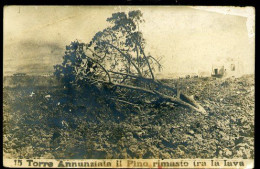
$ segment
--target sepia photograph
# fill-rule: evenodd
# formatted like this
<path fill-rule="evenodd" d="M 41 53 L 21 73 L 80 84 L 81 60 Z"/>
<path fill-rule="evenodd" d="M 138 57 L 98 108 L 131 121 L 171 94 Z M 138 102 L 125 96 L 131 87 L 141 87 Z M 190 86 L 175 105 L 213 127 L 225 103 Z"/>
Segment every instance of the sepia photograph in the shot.
<path fill-rule="evenodd" d="M 254 156 L 255 82 L 255 7 L 209 6 L 14 6 L 4 6 L 3 33 L 3 152 L 4 167 L 81 167 L 92 168 L 96 167 L 139 168 L 167 168 L 184 167 L 199 168 L 203 167 L 226 168 L 253 168 Z"/>

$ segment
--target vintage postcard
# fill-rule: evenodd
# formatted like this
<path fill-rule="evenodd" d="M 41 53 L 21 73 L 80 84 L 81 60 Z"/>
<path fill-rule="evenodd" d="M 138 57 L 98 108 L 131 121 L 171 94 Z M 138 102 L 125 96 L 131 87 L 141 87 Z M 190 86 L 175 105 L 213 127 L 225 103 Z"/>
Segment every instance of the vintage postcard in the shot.
<path fill-rule="evenodd" d="M 70 168 L 240 168 L 254 168 L 255 70 L 255 7 L 165 6 L 4 6 L 4 15 L 3 130 L 3 163 L 5 167 Z"/>

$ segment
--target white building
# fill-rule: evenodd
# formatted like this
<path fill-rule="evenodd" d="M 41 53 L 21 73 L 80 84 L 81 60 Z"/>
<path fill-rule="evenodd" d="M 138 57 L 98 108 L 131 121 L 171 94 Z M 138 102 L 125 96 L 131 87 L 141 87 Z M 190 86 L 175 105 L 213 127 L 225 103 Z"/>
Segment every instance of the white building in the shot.
<path fill-rule="evenodd" d="M 212 64 L 212 71 L 211 75 L 214 77 L 220 77 L 218 78 L 225 77 L 237 77 L 241 75 L 241 73 L 239 61 L 231 58 L 229 58 L 223 61 L 220 61 Z"/>

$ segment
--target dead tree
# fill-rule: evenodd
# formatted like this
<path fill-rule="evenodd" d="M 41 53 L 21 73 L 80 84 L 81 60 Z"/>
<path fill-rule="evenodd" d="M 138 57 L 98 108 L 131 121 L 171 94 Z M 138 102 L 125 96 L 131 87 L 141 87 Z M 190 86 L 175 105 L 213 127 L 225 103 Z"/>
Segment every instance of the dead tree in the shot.
<path fill-rule="evenodd" d="M 141 100 L 148 103 L 152 102 L 148 100 L 160 99 L 167 102 L 192 109 L 205 114 L 204 108 L 197 103 L 193 98 L 155 79 L 154 73 L 155 69 L 161 69 L 161 64 L 155 57 L 146 55 L 145 50 L 145 41 L 139 28 L 140 23 L 144 22 L 141 11 L 137 10 L 138 11 L 131 11 L 127 14 L 123 12 L 115 13 L 111 17 L 106 20 L 113 24 L 102 31 L 98 32 L 88 44 L 76 42 L 72 43 L 67 49 L 63 64 L 56 66 L 56 74 L 64 78 L 67 74 L 63 73 L 69 68 L 73 75 L 70 75 L 72 83 L 79 84 L 84 84 L 85 83 L 93 85 L 104 86 L 115 93 L 116 93 L 116 97 L 112 97 L 111 99 L 127 104 L 137 105 L 134 102 Z"/>

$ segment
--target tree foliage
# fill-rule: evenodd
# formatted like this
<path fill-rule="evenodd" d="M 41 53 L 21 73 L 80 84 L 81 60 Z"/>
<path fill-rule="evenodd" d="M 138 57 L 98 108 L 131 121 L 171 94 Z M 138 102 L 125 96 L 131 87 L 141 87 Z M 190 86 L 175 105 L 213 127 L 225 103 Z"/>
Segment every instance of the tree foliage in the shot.
<path fill-rule="evenodd" d="M 79 84 L 77 85 L 83 84 L 84 80 L 88 80 L 92 75 L 94 78 L 94 70 L 96 70 L 97 66 L 92 62 L 87 57 L 84 51 L 83 50 L 83 44 L 78 42 L 79 41 L 73 41 L 75 42 L 71 42 L 71 44 L 67 46 L 66 47 L 65 55 L 63 57 L 63 63 L 60 65 L 56 65 L 54 66 L 55 70 L 54 74 L 57 78 L 63 82 L 65 86 L 70 87 L 74 84 Z M 82 71 L 80 70 L 85 69 Z M 89 83 L 84 83 L 87 84 Z"/>

